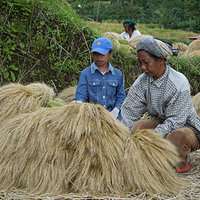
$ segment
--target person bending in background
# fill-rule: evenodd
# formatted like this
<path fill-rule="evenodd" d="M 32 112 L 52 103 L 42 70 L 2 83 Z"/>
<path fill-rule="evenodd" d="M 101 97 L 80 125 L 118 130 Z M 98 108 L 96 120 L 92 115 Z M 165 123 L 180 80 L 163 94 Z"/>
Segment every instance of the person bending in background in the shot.
<path fill-rule="evenodd" d="M 151 36 L 148 36 L 141 39 L 137 45 L 136 48 L 139 64 L 144 73 L 141 74 L 132 85 L 124 102 L 121 109 L 122 119 L 123 124 L 130 128 L 132 134 L 138 129 L 153 129 L 161 134 L 163 138 L 165 138 L 169 140 L 176 146 L 182 160 L 180 164 L 177 168 L 177 172 L 188 172 L 190 165 L 188 161 L 188 157 L 189 153 L 198 150 L 200 147 L 200 120 L 193 106 L 190 91 L 190 85 L 188 80 L 182 73 L 178 72 L 165 64 L 165 62 L 168 56 L 172 56 L 172 51 L 161 41 L 156 39 Z M 145 111 L 146 110 L 151 118 L 152 119 L 143 120 L 139 120 Z"/>
<path fill-rule="evenodd" d="M 101 104 L 105 108 L 112 113 L 115 118 L 121 120 L 121 116 L 120 112 L 121 106 L 126 96 L 124 88 L 124 80 L 123 75 L 120 70 L 113 67 L 109 61 L 109 59 L 113 54 L 113 46 L 110 40 L 106 38 L 98 38 L 93 42 L 91 51 L 93 55 L 93 59 L 94 61 L 91 66 L 88 67 L 82 71 L 79 78 L 79 82 L 76 90 L 75 101 L 82 102 L 89 102 Z"/>
<path fill-rule="evenodd" d="M 139 35 L 141 35 L 141 34 L 135 27 L 136 24 L 138 24 L 134 21 L 130 19 L 125 19 L 127 20 L 124 20 L 123 24 L 125 32 L 124 30 L 124 32 L 120 34 L 124 39 L 129 40 Z"/>

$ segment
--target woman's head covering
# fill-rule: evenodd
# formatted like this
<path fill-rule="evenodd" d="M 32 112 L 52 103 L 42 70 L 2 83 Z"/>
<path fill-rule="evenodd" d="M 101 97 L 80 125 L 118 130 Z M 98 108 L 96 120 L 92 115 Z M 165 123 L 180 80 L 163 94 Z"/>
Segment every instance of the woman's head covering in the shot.
<path fill-rule="evenodd" d="M 126 19 L 125 21 L 124 19 L 123 25 L 127 23 L 133 23 L 134 25 L 138 24 L 136 22 L 130 19 Z"/>
<path fill-rule="evenodd" d="M 171 56 L 173 56 L 173 53 L 171 49 L 167 44 L 162 41 L 151 36 L 149 36 L 141 38 L 139 42 L 136 47 L 136 51 L 143 50 L 147 51 L 148 52 L 153 55 L 154 55 L 158 57 L 162 56 L 166 59 Z"/>
<path fill-rule="evenodd" d="M 127 19 L 123 21 L 123 26 L 128 23 L 128 24 L 132 24 L 134 30 L 136 30 L 135 25 L 138 24 L 134 21 L 130 19 Z"/>

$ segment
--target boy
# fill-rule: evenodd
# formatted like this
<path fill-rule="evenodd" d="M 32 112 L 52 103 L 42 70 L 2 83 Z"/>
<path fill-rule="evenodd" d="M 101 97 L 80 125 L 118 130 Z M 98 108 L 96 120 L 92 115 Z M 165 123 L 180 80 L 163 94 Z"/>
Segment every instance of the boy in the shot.
<path fill-rule="evenodd" d="M 101 104 L 105 108 L 112 113 L 115 118 L 121 120 L 120 113 L 121 106 L 126 96 L 124 88 L 124 79 L 122 73 L 117 69 L 112 67 L 108 59 L 113 56 L 113 46 L 110 40 L 106 38 L 98 38 L 93 42 L 91 52 L 93 55 L 94 63 L 93 61 L 92 65 L 83 70 L 80 75 L 75 97 L 76 102 L 88 102 Z"/>

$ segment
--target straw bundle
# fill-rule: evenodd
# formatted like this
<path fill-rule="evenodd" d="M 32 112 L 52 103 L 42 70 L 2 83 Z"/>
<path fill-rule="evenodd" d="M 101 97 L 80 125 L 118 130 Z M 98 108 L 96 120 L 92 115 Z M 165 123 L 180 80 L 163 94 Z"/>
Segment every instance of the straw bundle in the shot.
<path fill-rule="evenodd" d="M 198 116 L 200 117 L 200 92 L 198 93 L 192 97 L 193 105 L 196 111 Z"/>
<path fill-rule="evenodd" d="M 55 96 L 56 95 L 54 91 L 54 89 L 43 83 L 32 83 L 25 86 L 30 89 L 35 95 L 39 100 L 40 102 L 40 106 L 45 107 L 47 107 L 52 100 Z"/>
<path fill-rule="evenodd" d="M 128 40 L 124 39 L 120 39 L 118 40 L 120 44 L 129 45 Z"/>
<path fill-rule="evenodd" d="M 139 35 L 129 40 L 129 46 L 135 49 L 140 39 L 149 35 Z"/>
<path fill-rule="evenodd" d="M 71 104 L 60 107 L 52 108 L 42 108 L 32 113 L 22 114 L 10 119 L 0 127 L 0 183 L 0 189 L 10 189 L 14 187 L 18 189 L 23 189 L 26 193 L 37 194 L 49 193 L 54 195 L 59 194 L 72 193 L 107 194 L 122 194 L 132 191 L 146 192 L 150 194 L 162 192 L 177 192 L 183 184 L 182 180 L 173 173 L 172 166 L 176 165 L 178 161 L 177 154 L 174 147 L 165 140 L 146 131 L 136 133 L 132 136 L 128 135 L 128 130 L 104 108 L 97 104 L 81 103 L 79 104 Z"/>
<path fill-rule="evenodd" d="M 70 104 L 62 107 L 52 108 L 44 108 L 35 112 L 28 114 L 19 115 L 11 119 L 0 128 L 0 155 L 1 153 L 0 162 L 0 189 L 15 187 L 19 189 L 23 189 L 27 192 L 39 194 L 46 193 L 59 194 L 71 192 L 110 193 L 123 193 L 124 189 L 123 162 L 123 156 L 124 142 L 127 137 L 128 130 L 105 109 L 99 105 L 85 103 L 83 104 Z"/>
<path fill-rule="evenodd" d="M 179 177 L 174 173 L 172 166 L 176 166 L 181 161 L 179 157 L 178 153 L 175 147 L 171 142 L 167 140 L 162 138 L 151 129 L 142 129 L 144 130 L 137 131 L 131 135 L 127 143 L 125 151 L 125 155 L 126 159 L 124 164 L 126 173 L 128 175 L 126 179 L 129 185 L 135 185 L 134 191 L 136 191 L 140 193 L 145 191 L 149 194 L 157 194 L 161 193 L 163 194 L 172 193 L 176 193 L 180 191 L 183 186 L 187 184 L 187 180 Z M 132 163 L 129 163 L 131 159 Z"/>
<path fill-rule="evenodd" d="M 120 44 L 120 50 L 129 54 L 133 53 L 133 48 L 128 45 L 122 44 Z"/>
<path fill-rule="evenodd" d="M 196 56 L 200 56 L 200 50 L 197 50 L 192 52 L 187 56 L 191 57 Z"/>
<path fill-rule="evenodd" d="M 113 40 L 123 40 L 124 39 L 120 34 L 113 32 L 105 32 L 104 34 L 103 32 L 103 37 L 107 38 L 112 41 Z"/>
<path fill-rule="evenodd" d="M 103 37 L 108 38 L 117 49 L 120 49 L 120 44 L 119 40 L 123 39 L 123 37 L 119 34 L 114 32 L 105 32 L 104 34 L 103 32 Z"/>
<path fill-rule="evenodd" d="M 188 45 L 188 50 L 187 48 L 186 55 L 188 56 L 193 52 L 199 50 L 200 50 L 200 39 L 197 39 L 195 40 Z"/>
<path fill-rule="evenodd" d="M 64 104 L 68 104 L 71 103 L 74 99 L 75 101 L 76 88 L 78 87 L 75 85 L 76 86 L 71 86 L 64 89 L 60 92 L 58 93 L 57 98 L 62 100 L 66 103 Z"/>
<path fill-rule="evenodd" d="M 188 46 L 186 44 L 179 42 L 174 43 L 172 44 L 173 48 L 178 48 L 178 55 L 180 56 L 184 56 L 187 50 Z"/>
<path fill-rule="evenodd" d="M 39 101 L 38 99 L 30 89 L 20 84 L 16 84 L 12 83 L 12 84 L 5 85 L 1 87 L 0 88 L 0 100 L 1 104 L 0 115 L 0 122 L 1 122 L 6 119 L 9 118 L 13 117 L 20 113 L 27 113 L 32 112 L 40 108 Z"/>

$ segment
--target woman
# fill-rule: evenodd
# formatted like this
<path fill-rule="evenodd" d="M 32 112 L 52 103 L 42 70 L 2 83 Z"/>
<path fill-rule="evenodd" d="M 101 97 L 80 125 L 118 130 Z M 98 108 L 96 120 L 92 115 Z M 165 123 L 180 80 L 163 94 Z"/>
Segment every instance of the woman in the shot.
<path fill-rule="evenodd" d="M 137 129 L 142 129 L 146 128 L 155 129 L 155 131 L 161 133 L 163 137 L 171 141 L 176 146 L 181 158 L 183 162 L 177 168 L 178 172 L 187 172 L 191 166 L 188 162 L 188 154 L 200 148 L 200 121 L 194 108 L 193 105 L 190 94 L 190 85 L 186 77 L 181 73 L 176 71 L 164 63 L 168 57 L 173 55 L 171 50 L 162 41 L 155 39 L 151 36 L 141 38 L 136 48 L 139 64 L 144 73 L 139 76 L 133 84 L 122 106 L 121 111 L 124 124 L 130 128 L 132 133 Z M 146 109 L 151 117 L 151 120 L 140 120 L 140 119 Z"/>
<path fill-rule="evenodd" d="M 139 35 L 141 35 L 141 34 L 135 27 L 136 24 L 138 24 L 134 21 L 130 19 L 125 19 L 127 20 L 124 20 L 123 24 L 125 32 L 124 30 L 124 32 L 120 34 L 124 39 L 129 40 Z"/>

